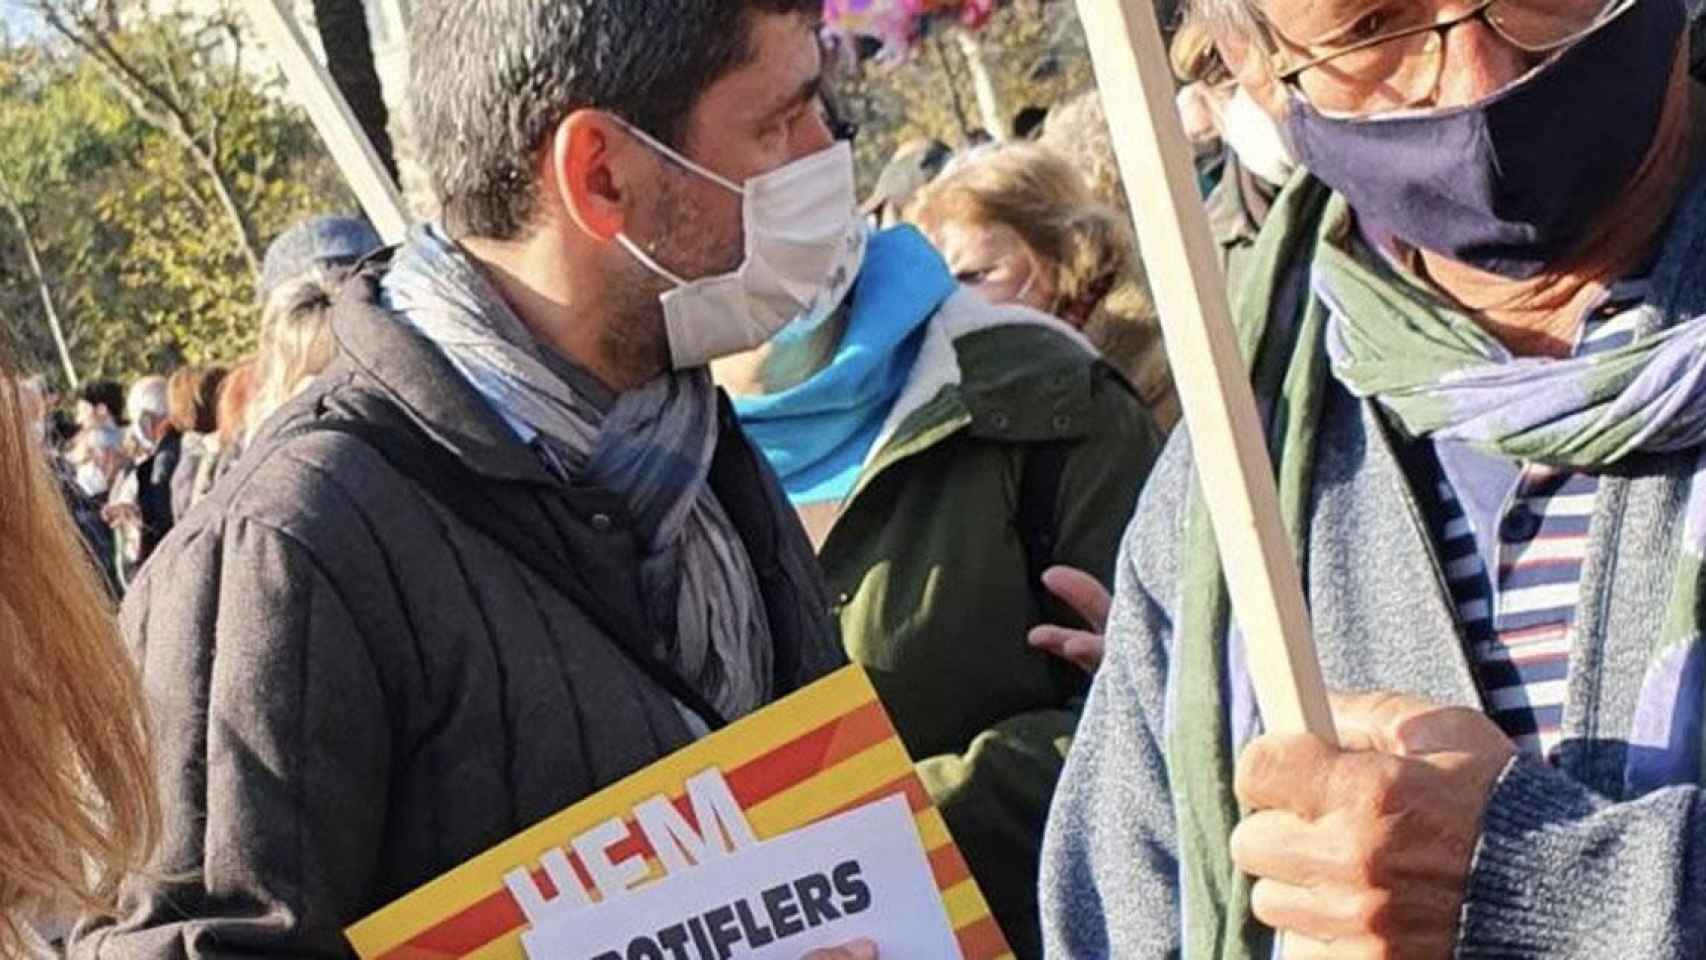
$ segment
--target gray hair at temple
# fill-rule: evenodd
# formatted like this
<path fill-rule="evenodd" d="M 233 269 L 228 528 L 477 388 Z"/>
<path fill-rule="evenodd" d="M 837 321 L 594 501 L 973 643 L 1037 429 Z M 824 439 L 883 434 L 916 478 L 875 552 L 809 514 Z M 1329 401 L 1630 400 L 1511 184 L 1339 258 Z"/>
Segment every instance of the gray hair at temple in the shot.
<path fill-rule="evenodd" d="M 1216 36 L 1238 36 L 1253 38 L 1261 35 L 1261 13 L 1258 0 L 1191 0 L 1184 6 L 1183 15 L 1187 20 L 1194 19 L 1200 21 Z"/>
<path fill-rule="evenodd" d="M 701 93 L 751 55 L 750 27 L 754 13 L 821 14 L 821 0 L 420 0 L 414 7 L 410 40 L 412 113 L 427 168 L 450 234 L 506 240 L 524 235 L 537 215 L 536 170 L 540 152 L 557 126 L 575 110 L 593 108 L 608 110 L 678 148 L 687 120 Z"/>

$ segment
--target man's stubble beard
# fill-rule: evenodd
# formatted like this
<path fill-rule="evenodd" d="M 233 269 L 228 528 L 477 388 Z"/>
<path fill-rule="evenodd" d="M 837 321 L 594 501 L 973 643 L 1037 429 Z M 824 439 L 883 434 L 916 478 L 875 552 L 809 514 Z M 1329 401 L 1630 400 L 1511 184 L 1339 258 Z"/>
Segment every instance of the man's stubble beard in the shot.
<path fill-rule="evenodd" d="M 694 175 L 668 164 L 660 181 L 650 226 L 642 243 L 651 257 L 690 282 L 699 278 L 720 275 L 737 271 L 745 256 L 743 237 L 738 232 L 732 243 L 711 237 L 703 210 L 689 198 L 683 179 Z M 614 322 L 605 329 L 602 348 L 618 374 L 631 384 L 642 384 L 672 368 L 672 356 L 661 297 L 672 289 L 671 284 L 637 262 L 629 262 L 628 280 L 617 287 L 623 292 L 615 310 Z M 730 251 L 718 256 L 719 246 Z"/>

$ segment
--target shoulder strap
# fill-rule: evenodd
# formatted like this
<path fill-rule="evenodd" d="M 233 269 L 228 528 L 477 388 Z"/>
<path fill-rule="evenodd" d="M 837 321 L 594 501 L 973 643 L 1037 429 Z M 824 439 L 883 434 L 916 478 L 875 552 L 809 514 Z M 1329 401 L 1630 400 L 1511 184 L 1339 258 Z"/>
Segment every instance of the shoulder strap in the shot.
<path fill-rule="evenodd" d="M 1055 563 L 1059 537 L 1057 514 L 1060 493 L 1067 461 L 1074 445 L 1073 441 L 1056 441 L 1035 445 L 1026 451 L 1020 479 L 1018 507 L 1018 527 L 1026 557 L 1029 586 L 1041 596 L 1045 593 L 1040 583 L 1043 573 Z"/>
<path fill-rule="evenodd" d="M 714 730 L 724 728 L 728 722 L 707 699 L 668 665 L 653 655 L 646 636 L 635 636 L 620 627 L 625 619 L 614 612 L 609 602 L 583 582 L 572 557 L 564 558 L 485 494 L 487 481 L 473 474 L 460 460 L 410 427 L 394 428 L 357 420 L 321 419 L 300 424 L 281 435 L 280 440 L 317 433 L 336 433 L 355 439 L 376 451 L 389 465 L 456 515 L 462 522 L 488 536 L 589 615 L 614 641 L 618 649 L 640 670 Z"/>

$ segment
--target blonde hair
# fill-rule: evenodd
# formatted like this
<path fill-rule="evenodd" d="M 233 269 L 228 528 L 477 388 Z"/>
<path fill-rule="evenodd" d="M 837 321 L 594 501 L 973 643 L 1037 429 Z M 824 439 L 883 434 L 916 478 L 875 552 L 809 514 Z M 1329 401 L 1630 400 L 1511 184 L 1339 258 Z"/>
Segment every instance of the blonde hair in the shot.
<path fill-rule="evenodd" d="M 1055 288 L 1064 303 L 1093 310 L 1134 265 L 1134 244 L 1124 220 L 1114 210 L 1096 200 L 1079 171 L 1054 149 L 1035 143 L 1007 143 L 983 148 L 950 165 L 940 178 L 922 190 L 909 209 L 907 218 L 934 236 L 947 221 L 1011 227 L 1040 259 L 1043 269 L 1054 273 Z"/>
<path fill-rule="evenodd" d="M 1214 86 L 1231 81 L 1233 77 L 1216 46 L 1216 39 L 1206 20 L 1188 12 L 1183 22 L 1175 34 L 1169 50 L 1170 64 L 1175 75 L 1181 84 L 1199 83 Z"/>
<path fill-rule="evenodd" d="M 256 393 L 247 418 L 248 432 L 252 434 L 278 409 L 290 400 L 304 384 L 323 371 L 335 354 L 336 345 L 330 329 L 330 309 L 339 284 L 338 275 L 324 268 L 315 268 L 306 274 L 280 285 L 270 296 L 263 310 L 260 346 L 257 356 Z"/>
<path fill-rule="evenodd" d="M 21 910 L 73 907 L 98 915 L 112 912 L 120 879 L 146 865 L 161 828 L 141 685 L 120 640 L 109 598 L 43 459 L 26 434 L 17 383 L 0 358 L 0 772 L 0 957 L 20 953 L 23 936 Z"/>

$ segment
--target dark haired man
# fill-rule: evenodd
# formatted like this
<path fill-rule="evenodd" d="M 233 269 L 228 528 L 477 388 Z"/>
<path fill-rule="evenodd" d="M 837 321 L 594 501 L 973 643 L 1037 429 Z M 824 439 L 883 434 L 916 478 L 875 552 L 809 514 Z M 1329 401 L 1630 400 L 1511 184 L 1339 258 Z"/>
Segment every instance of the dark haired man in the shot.
<path fill-rule="evenodd" d="M 155 712 L 166 830 L 156 865 L 125 888 L 119 918 L 80 929 L 72 954 L 123 957 L 343 954 L 342 927 L 522 829 L 844 663 L 812 552 L 774 476 L 746 440 L 705 370 L 708 360 L 755 346 L 819 297 L 858 248 L 849 149 L 834 140 L 822 114 L 813 0 L 428 0 L 415 4 L 412 52 L 416 123 L 444 216 L 348 284 L 334 314 L 337 356 L 316 384 L 268 422 L 236 470 L 162 547 L 133 591 L 124 618 Z"/>

